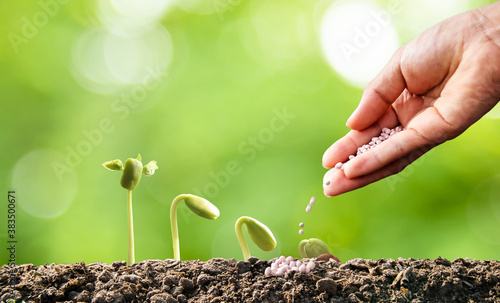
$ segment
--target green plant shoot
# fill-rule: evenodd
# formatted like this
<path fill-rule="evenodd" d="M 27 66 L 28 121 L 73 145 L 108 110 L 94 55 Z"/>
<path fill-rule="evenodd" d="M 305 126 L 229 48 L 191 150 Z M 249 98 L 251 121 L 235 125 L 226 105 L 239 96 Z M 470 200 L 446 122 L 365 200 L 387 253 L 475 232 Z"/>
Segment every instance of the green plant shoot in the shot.
<path fill-rule="evenodd" d="M 326 244 L 321 240 L 316 238 L 313 238 L 309 239 L 305 239 L 300 242 L 298 248 L 301 258 L 315 258 L 323 254 L 330 254 L 330 250 Z"/>
<path fill-rule="evenodd" d="M 179 203 L 183 200 L 189 209 L 198 216 L 212 220 L 219 218 L 220 213 L 219 209 L 209 201 L 203 198 L 194 195 L 188 194 L 181 194 L 174 199 L 171 205 L 170 211 L 170 215 L 172 238 L 173 243 L 174 259 L 176 260 L 180 260 L 180 254 L 179 241 L 177 219 L 177 207 Z"/>
<path fill-rule="evenodd" d="M 114 171 L 123 171 L 120 182 L 121 186 L 127 190 L 127 203 L 128 225 L 129 242 L 128 251 L 128 265 L 135 263 L 134 241 L 133 222 L 132 199 L 132 190 L 136 188 L 140 181 L 141 177 L 143 174 L 147 176 L 153 175 L 158 168 L 156 161 L 150 161 L 147 165 L 143 166 L 141 161 L 142 159 L 140 153 L 136 159 L 130 158 L 125 161 L 125 165 L 118 159 L 103 163 L 103 166 L 108 169 Z"/>
<path fill-rule="evenodd" d="M 246 229 L 252 240 L 258 247 L 265 251 L 269 251 L 275 248 L 277 244 L 274 236 L 269 228 L 265 225 L 259 221 L 251 217 L 243 216 L 236 221 L 235 228 L 236 235 L 243 253 L 244 260 L 248 260 L 251 256 L 250 253 L 249 248 L 243 235 L 242 229 L 242 225 L 245 224 Z"/>

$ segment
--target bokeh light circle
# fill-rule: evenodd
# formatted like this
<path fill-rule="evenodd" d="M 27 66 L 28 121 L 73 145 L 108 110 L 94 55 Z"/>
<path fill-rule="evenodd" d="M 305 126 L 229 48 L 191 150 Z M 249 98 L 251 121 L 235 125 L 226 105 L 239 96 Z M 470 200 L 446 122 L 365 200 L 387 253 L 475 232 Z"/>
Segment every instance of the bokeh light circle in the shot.
<path fill-rule="evenodd" d="M 375 2 L 362 0 L 360 1 L 342 1 L 336 2 L 329 7 L 323 17 L 320 32 L 320 38 L 323 51 L 330 65 L 349 83 L 355 86 L 364 87 L 376 76 L 389 60 L 399 46 L 398 36 L 392 22 L 393 15 L 385 9 L 379 6 Z"/>
<path fill-rule="evenodd" d="M 118 81 L 129 84 L 141 84 L 147 79 L 148 69 L 157 69 L 163 73 L 170 63 L 173 52 L 173 45 L 171 37 L 168 31 L 162 26 L 158 24 L 153 30 L 149 31 L 138 37 L 126 37 L 110 34 L 107 35 L 104 47 L 104 53 L 107 65 L 114 78 Z"/>
<path fill-rule="evenodd" d="M 500 233 L 497 232 L 500 228 L 500 174 L 484 180 L 474 189 L 469 198 L 467 206 L 467 216 L 469 224 L 476 234 L 480 238 L 486 242 L 494 244 L 500 244 Z"/>
<path fill-rule="evenodd" d="M 12 187 L 16 192 L 17 202 L 22 209 L 32 216 L 42 218 L 51 218 L 59 216 L 67 210 L 73 202 L 77 188 L 77 179 L 74 170 L 66 165 L 64 156 L 59 152 L 52 150 L 43 149 L 33 151 L 23 156 L 15 165 L 12 175 Z"/>
<path fill-rule="evenodd" d="M 159 24 L 149 31 L 145 32 L 138 36 L 121 36 L 102 28 L 84 32 L 75 44 L 73 50 L 73 74 L 80 85 L 90 91 L 100 93 L 114 93 L 129 85 L 143 85 L 152 80 L 159 80 L 153 78 L 165 73 L 171 61 L 173 53 L 173 43 L 169 32 Z"/>
<path fill-rule="evenodd" d="M 106 67 L 106 63 L 103 50 L 106 37 L 106 31 L 102 29 L 93 30 L 84 32 L 73 45 L 72 58 L 73 67 L 71 70 L 73 75 L 79 84 L 84 88 L 90 91 L 100 93 L 112 93 L 118 89 L 111 72 Z"/>
<path fill-rule="evenodd" d="M 138 35 L 150 30 L 155 27 L 168 9 L 172 6 L 173 2 L 169 0 L 145 0 L 141 1 L 129 0 L 99 0 L 97 8 L 97 14 L 99 19 L 108 30 L 118 35 L 128 36 L 129 35 Z"/>

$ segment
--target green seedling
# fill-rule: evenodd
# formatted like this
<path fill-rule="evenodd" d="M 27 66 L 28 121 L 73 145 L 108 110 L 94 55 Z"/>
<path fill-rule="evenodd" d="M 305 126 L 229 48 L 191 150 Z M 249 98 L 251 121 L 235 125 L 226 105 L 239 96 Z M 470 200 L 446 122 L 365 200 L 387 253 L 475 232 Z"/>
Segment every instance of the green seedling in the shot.
<path fill-rule="evenodd" d="M 236 221 L 235 228 L 236 235 L 243 253 L 244 260 L 248 260 L 251 255 L 246 241 L 243 235 L 242 229 L 242 225 L 245 224 L 246 229 L 252 240 L 258 247 L 265 251 L 269 251 L 275 248 L 277 244 L 274 236 L 271 231 L 267 226 L 255 219 L 250 217 L 243 216 Z"/>
<path fill-rule="evenodd" d="M 326 244 L 321 240 L 316 238 L 313 238 L 309 239 L 305 239 L 300 242 L 298 247 L 301 258 L 315 258 L 323 254 L 330 254 L 330 250 Z"/>
<path fill-rule="evenodd" d="M 177 219 L 177 207 L 179 203 L 184 199 L 185 203 L 192 212 L 201 217 L 213 220 L 219 218 L 220 212 L 218 208 L 206 199 L 194 195 L 188 194 L 181 194 L 174 199 L 171 205 L 170 211 L 170 215 L 172 236 L 174 256 L 174 259 L 180 261 L 180 254 L 179 241 Z"/>
<path fill-rule="evenodd" d="M 128 255 L 128 265 L 135 263 L 134 242 L 133 223 L 132 200 L 132 190 L 136 188 L 140 181 L 141 177 L 143 174 L 147 176 L 153 175 L 158 168 L 156 161 L 150 161 L 147 165 L 143 166 L 141 161 L 142 159 L 140 153 L 136 159 L 130 158 L 125 161 L 125 165 L 118 159 L 103 163 L 103 166 L 108 169 L 114 171 L 123 171 L 120 183 L 123 188 L 127 189 L 127 201 L 128 223 L 129 240 Z"/>

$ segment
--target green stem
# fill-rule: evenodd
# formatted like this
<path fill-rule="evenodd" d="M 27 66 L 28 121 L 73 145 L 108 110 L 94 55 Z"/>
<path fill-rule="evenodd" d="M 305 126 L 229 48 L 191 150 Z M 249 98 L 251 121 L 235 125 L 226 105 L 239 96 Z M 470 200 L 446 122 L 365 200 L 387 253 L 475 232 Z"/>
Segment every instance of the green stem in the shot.
<path fill-rule="evenodd" d="M 247 222 L 248 222 L 249 218 L 244 216 L 242 217 L 241 217 L 236 221 L 235 228 L 236 235 L 243 253 L 243 256 L 244 260 L 248 260 L 250 257 L 250 253 L 249 248 L 243 234 L 242 229 L 242 225 Z"/>
<path fill-rule="evenodd" d="M 127 200 L 128 218 L 129 243 L 128 252 L 128 261 L 129 265 L 131 265 L 135 263 L 134 242 L 133 222 L 132 201 L 132 191 L 128 190 Z"/>
<path fill-rule="evenodd" d="M 178 234 L 177 215 L 177 207 L 180 202 L 188 195 L 184 194 L 181 194 L 174 199 L 171 205 L 170 212 L 171 229 L 172 235 L 173 247 L 174 255 L 174 259 L 180 261 L 180 257 L 179 238 Z"/>

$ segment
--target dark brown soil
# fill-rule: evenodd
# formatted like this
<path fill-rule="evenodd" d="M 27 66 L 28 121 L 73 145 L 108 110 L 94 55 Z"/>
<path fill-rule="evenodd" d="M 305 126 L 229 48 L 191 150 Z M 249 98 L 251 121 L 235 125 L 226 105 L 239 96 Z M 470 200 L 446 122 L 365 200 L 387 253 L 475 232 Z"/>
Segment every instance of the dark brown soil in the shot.
<path fill-rule="evenodd" d="M 247 262 L 223 259 L 212 259 L 206 262 L 200 261 L 148 260 L 129 266 L 122 262 L 115 262 L 110 265 L 102 263 L 51 264 L 38 267 L 30 264 L 11 267 L 3 266 L 0 271 L 0 301 L 5 302 L 43 302 L 183 302 L 500 302 L 500 262 L 458 259 L 452 262 L 441 258 L 434 260 L 399 259 L 395 260 L 387 259 L 373 260 L 353 259 L 342 265 L 332 259 L 328 261 L 316 261 L 316 268 L 309 274 L 294 272 L 281 277 L 263 275 L 264 271 L 271 261 L 252 258 Z"/>

